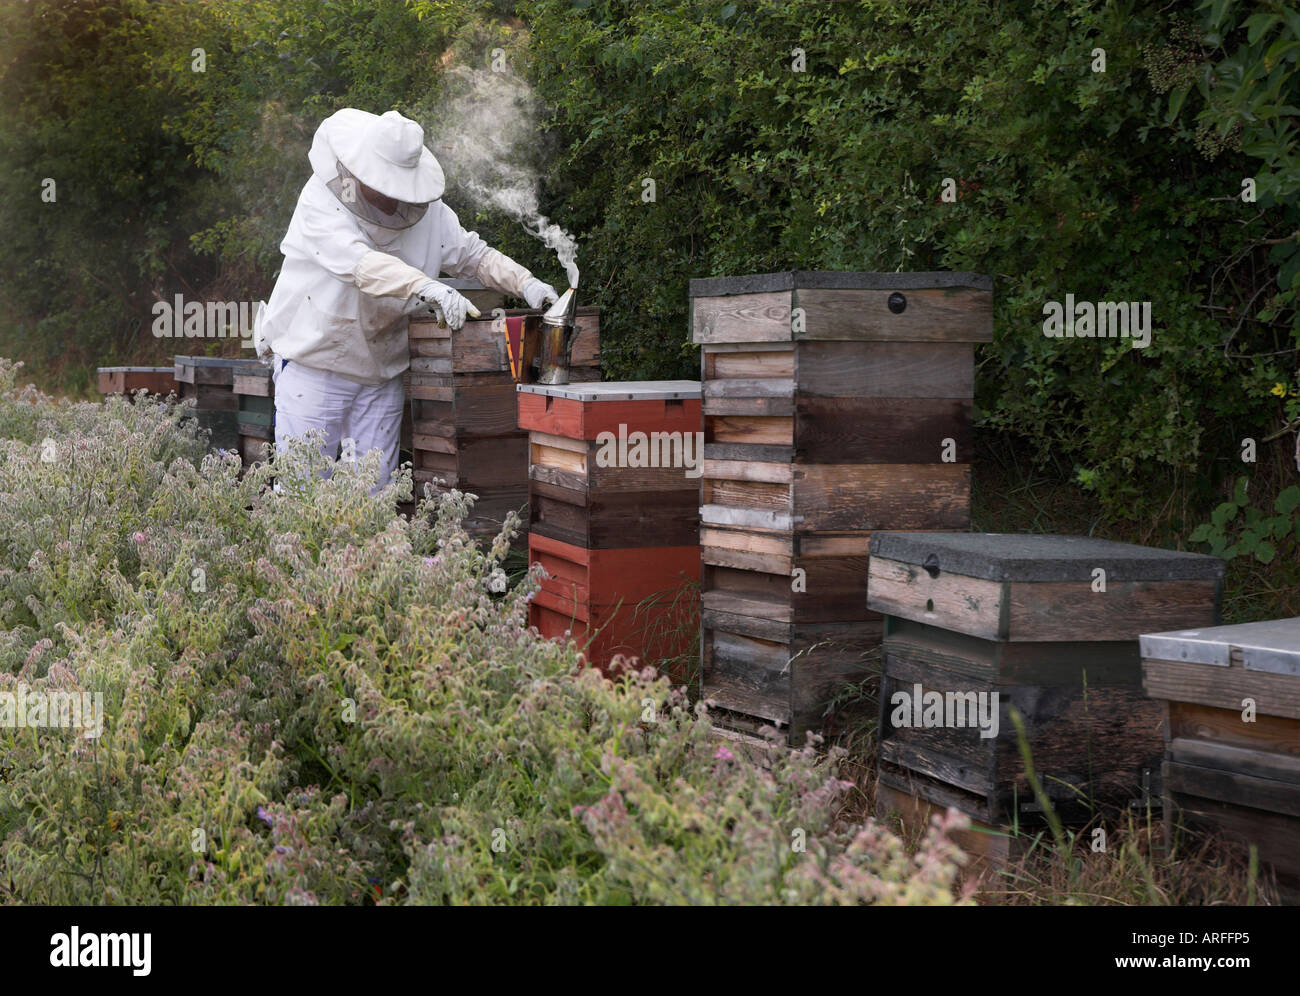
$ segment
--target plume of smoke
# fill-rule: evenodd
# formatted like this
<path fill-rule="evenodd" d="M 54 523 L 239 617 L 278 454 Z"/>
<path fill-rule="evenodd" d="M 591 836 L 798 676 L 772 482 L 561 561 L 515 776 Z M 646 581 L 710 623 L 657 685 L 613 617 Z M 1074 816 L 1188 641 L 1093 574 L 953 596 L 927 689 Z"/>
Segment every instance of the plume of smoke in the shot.
<path fill-rule="evenodd" d="M 461 66 L 449 70 L 445 79 L 447 97 L 421 117 L 427 140 L 443 166 L 449 183 L 482 205 L 498 209 L 519 222 L 529 233 L 555 252 L 571 286 L 577 287 L 576 243 L 574 237 L 540 213 L 539 201 L 539 175 L 531 155 L 539 139 L 540 105 L 528 84 L 514 75 Z"/>

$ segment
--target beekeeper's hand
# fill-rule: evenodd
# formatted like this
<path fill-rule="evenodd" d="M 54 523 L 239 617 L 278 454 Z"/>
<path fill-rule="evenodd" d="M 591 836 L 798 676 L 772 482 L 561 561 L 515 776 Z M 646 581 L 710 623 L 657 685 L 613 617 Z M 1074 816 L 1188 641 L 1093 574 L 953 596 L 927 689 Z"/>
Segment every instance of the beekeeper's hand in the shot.
<path fill-rule="evenodd" d="M 554 304 L 558 299 L 558 294 L 554 287 L 545 283 L 532 276 L 521 288 L 521 293 L 530 309 L 540 309 L 543 304 Z"/>
<path fill-rule="evenodd" d="M 437 281 L 429 280 L 416 292 L 416 308 L 435 306 L 450 329 L 457 330 L 462 327 L 468 314 L 478 318 L 478 312 L 468 300 L 452 287 Z"/>

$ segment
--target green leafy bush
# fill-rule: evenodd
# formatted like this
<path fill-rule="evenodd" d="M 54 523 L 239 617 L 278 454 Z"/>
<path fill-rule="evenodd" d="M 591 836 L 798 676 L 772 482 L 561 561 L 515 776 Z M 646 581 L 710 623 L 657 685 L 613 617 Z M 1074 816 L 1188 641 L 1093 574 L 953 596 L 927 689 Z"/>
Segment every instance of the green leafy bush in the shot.
<path fill-rule="evenodd" d="M 101 733 L 0 723 L 0 901 L 27 903 L 947 903 L 955 901 L 960 856 L 939 826 L 915 859 L 879 824 L 852 825 L 838 819 L 850 783 L 839 775 L 842 752 L 734 751 L 710 739 L 708 717 L 650 668 L 609 679 L 581 666 L 575 647 L 540 639 L 526 624 L 536 575 L 498 592 L 511 526 L 483 551 L 462 530 L 468 495 L 424 502 L 411 521 L 395 514 L 411 487 L 409 470 L 373 497 L 376 455 L 329 469 L 310 441 L 242 476 L 234 453 L 203 454 L 188 408 L 146 398 L 68 405 L 16 387 L 13 365 L 0 364 L 0 457 L 0 694 L 98 694 L 103 706 Z"/>
<path fill-rule="evenodd" d="M 1238 478 L 1230 500 L 1217 506 L 1209 523 L 1202 523 L 1189 537 L 1191 541 L 1208 543 L 1210 554 L 1228 559 L 1240 556 L 1251 556 L 1261 563 L 1272 563 L 1282 550 L 1284 562 L 1294 563 L 1300 548 L 1300 486 L 1292 485 L 1284 489 L 1274 500 L 1271 514 L 1252 504 L 1248 496 L 1249 479 L 1243 476 Z"/>

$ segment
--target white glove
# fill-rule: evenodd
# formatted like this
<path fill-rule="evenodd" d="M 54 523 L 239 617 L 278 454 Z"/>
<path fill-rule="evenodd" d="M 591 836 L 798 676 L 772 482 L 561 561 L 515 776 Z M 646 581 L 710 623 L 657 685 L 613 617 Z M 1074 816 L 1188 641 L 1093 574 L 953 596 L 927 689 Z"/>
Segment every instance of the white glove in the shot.
<path fill-rule="evenodd" d="M 558 294 L 553 286 L 544 283 L 535 277 L 530 277 L 521 288 L 521 294 L 530 308 L 535 310 L 541 308 L 543 303 L 552 304 L 558 300 Z"/>
<path fill-rule="evenodd" d="M 459 330 L 463 325 L 467 316 L 479 317 L 479 313 L 470 301 L 453 288 L 438 281 L 430 280 L 421 286 L 414 296 L 414 311 L 426 307 L 439 311 L 442 320 L 453 330 Z"/>

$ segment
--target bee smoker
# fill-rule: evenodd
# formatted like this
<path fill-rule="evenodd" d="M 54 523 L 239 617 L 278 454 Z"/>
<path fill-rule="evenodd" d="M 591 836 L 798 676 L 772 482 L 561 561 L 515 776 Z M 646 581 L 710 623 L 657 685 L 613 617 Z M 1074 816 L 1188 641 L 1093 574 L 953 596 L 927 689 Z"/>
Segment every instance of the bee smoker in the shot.
<path fill-rule="evenodd" d="M 571 286 L 540 319 L 540 331 L 541 335 L 538 383 L 548 385 L 564 385 L 569 383 L 571 349 L 576 333 L 576 291 Z"/>

